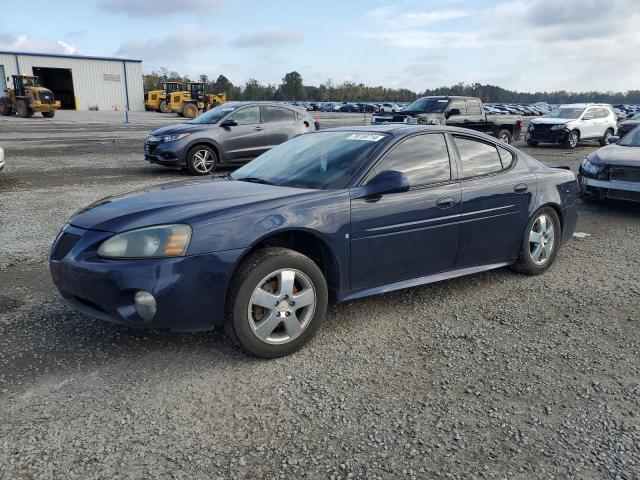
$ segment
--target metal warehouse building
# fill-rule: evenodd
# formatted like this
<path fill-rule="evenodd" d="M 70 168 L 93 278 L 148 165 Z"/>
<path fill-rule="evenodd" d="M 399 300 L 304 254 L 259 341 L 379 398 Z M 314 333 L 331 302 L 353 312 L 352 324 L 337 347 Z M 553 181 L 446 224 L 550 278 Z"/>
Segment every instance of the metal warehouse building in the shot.
<path fill-rule="evenodd" d="M 21 74 L 35 75 L 39 77 L 42 85 L 52 91 L 56 99 L 61 101 L 62 109 L 81 110 L 97 109 L 101 111 L 121 111 L 128 105 L 130 111 L 144 111 L 144 98 L 141 60 L 137 60 L 118 58 L 55 54 L 0 51 L 0 96 L 8 86 L 12 88 L 12 75 Z"/>

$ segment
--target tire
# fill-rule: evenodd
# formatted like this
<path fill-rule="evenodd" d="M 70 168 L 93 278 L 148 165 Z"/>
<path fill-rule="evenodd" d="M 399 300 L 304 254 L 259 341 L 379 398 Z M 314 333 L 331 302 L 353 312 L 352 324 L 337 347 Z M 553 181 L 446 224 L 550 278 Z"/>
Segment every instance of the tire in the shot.
<path fill-rule="evenodd" d="M 185 105 L 182 112 L 184 117 L 190 118 L 194 118 L 197 116 L 198 112 L 198 108 L 195 104 L 189 103 L 190 104 L 185 104 Z"/>
<path fill-rule="evenodd" d="M 559 248 L 562 236 L 560 221 L 558 215 L 554 209 L 550 207 L 541 207 L 531 218 L 527 224 L 523 237 L 521 246 L 518 257 L 512 268 L 521 273 L 531 275 L 538 275 L 544 273 L 554 262 Z M 544 244 L 533 241 L 534 234 L 538 234 L 537 236 L 539 240 L 545 240 Z M 542 225 L 540 219 L 544 217 L 546 226 Z M 541 231 L 547 233 L 541 237 L 538 236 Z M 549 229 L 549 222 L 552 222 L 553 230 Z M 544 247 L 550 246 L 549 250 Z"/>
<path fill-rule="evenodd" d="M 42 112 L 42 116 L 46 118 L 53 118 L 55 115 L 55 110 L 52 110 L 48 112 Z"/>
<path fill-rule="evenodd" d="M 310 340 L 318 329 L 325 316 L 328 300 L 328 292 L 325 278 L 319 267 L 309 258 L 295 251 L 283 248 L 268 248 L 258 251 L 242 262 L 230 285 L 227 301 L 227 312 L 224 331 L 247 352 L 255 356 L 265 358 L 275 358 L 288 355 L 298 350 Z M 291 288 L 283 285 L 282 277 L 290 280 Z M 253 302 L 257 300 L 263 303 L 265 307 Z"/>
<path fill-rule="evenodd" d="M 566 147 L 570 149 L 574 149 L 577 147 L 578 143 L 580 137 L 578 132 L 576 130 L 572 130 L 568 135 L 565 144 Z"/>
<path fill-rule="evenodd" d="M 512 144 L 512 135 L 508 130 L 504 129 L 503 129 L 498 132 L 498 134 L 497 138 L 507 144 Z"/>
<path fill-rule="evenodd" d="M 606 130 L 604 135 L 599 141 L 600 146 L 604 146 L 609 145 L 609 137 L 613 135 L 614 133 L 613 129 L 610 128 Z"/>
<path fill-rule="evenodd" d="M 537 147 L 539 145 L 539 141 L 527 140 L 527 145 L 531 146 L 532 147 Z"/>
<path fill-rule="evenodd" d="M 158 110 L 158 112 L 163 113 L 170 113 L 171 111 L 171 110 L 167 105 L 165 100 L 163 100 L 162 102 L 161 100 Z"/>
<path fill-rule="evenodd" d="M 204 145 L 196 145 L 187 152 L 186 165 L 189 173 L 193 175 L 211 175 L 216 169 L 218 162 L 218 157 L 215 151 L 211 147 Z"/>
<path fill-rule="evenodd" d="M 17 113 L 19 117 L 24 118 L 28 118 L 32 117 L 34 113 L 33 111 L 29 106 L 28 102 L 25 100 L 19 100 L 17 103 Z"/>
<path fill-rule="evenodd" d="M 13 112 L 12 104 L 10 100 L 6 97 L 2 97 L 4 98 L 0 98 L 0 115 L 7 116 L 11 115 Z"/>

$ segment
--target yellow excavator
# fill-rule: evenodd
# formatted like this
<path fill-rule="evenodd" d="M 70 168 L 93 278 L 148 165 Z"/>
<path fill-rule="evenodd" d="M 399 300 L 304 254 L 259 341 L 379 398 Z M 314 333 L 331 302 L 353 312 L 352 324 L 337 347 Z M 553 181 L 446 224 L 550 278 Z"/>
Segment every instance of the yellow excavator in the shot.
<path fill-rule="evenodd" d="M 15 112 L 19 117 L 26 118 L 32 117 L 35 112 L 41 112 L 44 118 L 53 118 L 56 110 L 61 108 L 61 102 L 55 99 L 52 91 L 40 85 L 38 76 L 22 75 L 13 75 L 13 88 L 7 88 L 5 91 L 7 95 L 0 98 L 0 115 L 8 116 Z"/>
<path fill-rule="evenodd" d="M 204 93 L 205 82 L 184 82 L 184 90 L 175 91 L 167 95 L 167 105 L 172 111 L 180 116 L 190 118 L 194 118 L 201 112 L 206 111 L 220 104 L 225 103 L 227 99 L 226 93 L 216 94 Z"/>
<path fill-rule="evenodd" d="M 152 90 L 145 93 L 145 110 L 150 111 L 155 111 L 163 113 L 170 113 L 171 109 L 167 105 L 166 99 L 168 94 L 177 91 L 184 90 L 183 83 L 181 82 L 163 82 L 163 90 Z"/>

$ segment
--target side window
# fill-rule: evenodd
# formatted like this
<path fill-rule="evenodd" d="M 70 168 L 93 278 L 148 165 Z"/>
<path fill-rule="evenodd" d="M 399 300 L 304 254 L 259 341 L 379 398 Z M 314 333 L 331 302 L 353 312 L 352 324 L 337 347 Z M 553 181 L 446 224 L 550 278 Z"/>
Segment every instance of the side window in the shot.
<path fill-rule="evenodd" d="M 463 178 L 468 178 L 502 171 L 502 161 L 495 146 L 475 140 L 469 138 L 454 136 L 454 140 L 458 150 L 462 162 Z"/>
<path fill-rule="evenodd" d="M 469 99 L 468 101 L 467 99 L 467 114 L 470 115 L 478 115 L 482 114 L 481 102 L 478 100 L 473 99 Z"/>
<path fill-rule="evenodd" d="M 285 108 L 273 107 L 266 107 L 266 121 L 269 122 L 286 122 L 284 121 L 292 122 L 296 120 L 296 112 Z"/>
<path fill-rule="evenodd" d="M 411 186 L 416 186 L 432 184 L 450 180 L 451 173 L 448 149 L 443 134 L 425 134 L 412 137 L 402 141 L 389 152 L 385 156 L 368 176 L 372 178 L 381 171 L 392 170 L 403 172 L 407 177 Z"/>
<path fill-rule="evenodd" d="M 498 147 L 498 151 L 502 164 L 503 169 L 507 169 L 511 167 L 511 166 L 514 162 L 514 155 L 509 151 L 501 147 Z"/>
<path fill-rule="evenodd" d="M 233 114 L 230 119 L 234 120 L 240 125 L 245 125 L 256 124 L 260 123 L 260 107 L 256 106 L 252 106 L 238 111 Z"/>
<path fill-rule="evenodd" d="M 589 116 L 590 114 L 593 119 L 597 118 L 597 114 L 596 116 L 597 110 L 592 108 L 587 110 L 583 118 Z"/>
<path fill-rule="evenodd" d="M 466 104 L 464 100 L 453 100 L 450 104 L 448 110 L 449 112 L 453 109 L 459 109 L 461 113 L 461 115 L 467 115 Z"/>

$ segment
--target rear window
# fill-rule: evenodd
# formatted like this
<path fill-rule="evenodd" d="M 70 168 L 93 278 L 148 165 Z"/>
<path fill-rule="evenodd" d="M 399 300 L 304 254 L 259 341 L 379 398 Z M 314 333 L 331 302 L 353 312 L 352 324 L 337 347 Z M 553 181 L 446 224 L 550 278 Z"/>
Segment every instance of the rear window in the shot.
<path fill-rule="evenodd" d="M 500 172 L 502 169 L 502 161 L 497 149 L 495 146 L 465 137 L 454 136 L 454 140 L 462 162 L 463 178 L 468 178 Z"/>
<path fill-rule="evenodd" d="M 266 122 L 292 122 L 296 120 L 296 115 L 294 111 L 285 108 L 275 107 L 266 107 Z"/>

